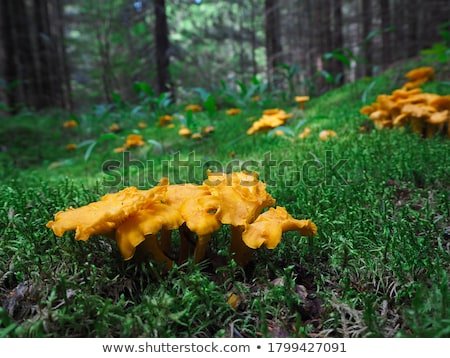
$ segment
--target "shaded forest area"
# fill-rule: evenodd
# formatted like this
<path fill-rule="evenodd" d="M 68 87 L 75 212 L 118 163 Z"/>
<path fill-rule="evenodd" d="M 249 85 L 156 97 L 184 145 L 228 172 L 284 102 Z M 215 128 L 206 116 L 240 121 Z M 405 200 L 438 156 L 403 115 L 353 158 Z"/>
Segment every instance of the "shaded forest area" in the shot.
<path fill-rule="evenodd" d="M 0 109 L 16 113 L 23 108 L 34 110 L 50 108 L 61 108 L 73 111 L 97 103 L 111 104 L 118 100 L 133 101 L 137 96 L 132 84 L 145 83 L 157 94 L 169 91 L 175 98 L 188 88 L 220 86 L 221 81 L 233 85 L 254 80 L 266 82 L 273 87 L 287 90 L 289 94 L 300 93 L 318 95 L 332 88 L 365 76 L 375 75 L 392 64 L 418 55 L 420 51 L 442 41 L 450 16 L 450 4 L 448 0 L 417 1 L 393 0 L 372 1 L 368 0 L 236 0 L 232 1 L 184 0 L 115 0 L 109 1 L 87 0 L 5 0 L 0 2 L 0 65 Z"/>

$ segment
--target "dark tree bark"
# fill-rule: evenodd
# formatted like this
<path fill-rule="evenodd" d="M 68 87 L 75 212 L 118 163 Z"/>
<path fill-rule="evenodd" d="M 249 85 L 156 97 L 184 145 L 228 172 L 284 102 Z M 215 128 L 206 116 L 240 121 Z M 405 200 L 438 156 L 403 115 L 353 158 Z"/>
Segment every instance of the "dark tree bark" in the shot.
<path fill-rule="evenodd" d="M 390 65 L 392 60 L 391 53 L 391 32 L 392 31 L 388 30 L 391 26 L 390 1 L 391 0 L 380 0 L 380 8 L 381 26 L 383 31 L 382 34 L 382 58 L 381 56 L 382 66 L 385 68 Z"/>
<path fill-rule="evenodd" d="M 306 29 L 304 36 L 305 36 L 307 40 L 305 44 L 305 49 L 307 53 L 306 59 L 308 70 L 308 77 L 311 78 L 314 76 L 316 69 L 316 51 L 317 53 L 316 44 L 316 37 L 317 28 L 314 24 L 315 13 L 314 4 L 314 0 L 307 0 L 305 6 L 305 16 L 307 24 Z"/>
<path fill-rule="evenodd" d="M 69 110 L 73 110 L 73 104 L 71 91 L 70 72 L 66 51 L 65 41 L 64 24 L 64 14 L 63 1 L 59 0 L 53 0 L 53 4 L 55 12 L 55 21 L 56 35 L 57 41 L 56 41 L 58 53 L 58 58 L 59 76 L 61 80 L 60 84 L 62 96 L 62 106 Z"/>
<path fill-rule="evenodd" d="M 97 41 L 97 48 L 99 57 L 99 61 L 101 69 L 101 77 L 105 99 L 107 103 L 113 103 L 113 86 L 114 73 L 111 64 L 110 37 L 112 17 L 113 19 L 112 11 L 112 7 L 108 7 L 107 11 L 98 6 L 97 6 L 95 14 L 97 25 L 95 28 L 95 34 Z"/>
<path fill-rule="evenodd" d="M 169 92 L 171 88 L 170 81 L 169 65 L 170 65 L 169 51 L 170 45 L 165 0 L 155 0 L 154 3 L 155 25 L 154 33 L 156 46 L 156 53 L 157 77 L 158 93 L 162 93 Z"/>
<path fill-rule="evenodd" d="M 51 107 L 52 103 L 52 97 L 53 93 L 51 77 L 52 77 L 52 72 L 50 54 L 52 53 L 51 46 L 51 40 L 48 15 L 48 9 L 45 0 L 34 0 L 34 16 L 36 24 L 38 71 L 39 75 L 37 107 L 38 109 Z"/>
<path fill-rule="evenodd" d="M 420 50 L 419 36 L 420 26 L 419 20 L 421 15 L 419 7 L 421 1 L 415 0 L 409 0 L 408 5 L 406 9 L 407 23 L 407 27 L 406 46 L 407 56 L 412 57 L 417 56 Z"/>
<path fill-rule="evenodd" d="M 274 71 L 277 66 L 282 63 L 281 54 L 282 56 L 282 51 L 280 23 L 279 6 L 278 0 L 265 0 L 265 19 L 266 51 L 267 67 L 267 71 L 269 82 L 272 82 L 272 79 Z"/>
<path fill-rule="evenodd" d="M 36 105 L 36 101 L 35 97 L 37 92 L 37 77 L 32 44 L 31 35 L 29 24 L 29 17 L 27 13 L 26 5 L 24 0 L 11 1 L 12 18 L 15 20 L 12 25 L 15 30 L 15 40 L 17 52 L 17 61 L 19 72 L 19 77 L 21 82 L 20 86 L 22 91 L 24 104 L 32 107 Z"/>
<path fill-rule="evenodd" d="M 250 8 L 251 6 L 250 12 L 251 44 L 251 54 L 252 76 L 256 76 L 258 71 L 257 67 L 256 56 L 257 41 L 256 36 L 256 9 L 257 5 L 254 0 L 250 0 Z"/>
<path fill-rule="evenodd" d="M 332 17 L 334 20 L 334 24 L 332 34 L 332 49 L 335 50 L 344 48 L 343 25 L 342 5 L 342 0 L 334 0 L 334 6 L 332 12 Z M 333 60 L 333 71 L 334 75 L 343 74 L 340 80 L 340 84 L 345 83 L 345 64 L 341 61 Z"/>
<path fill-rule="evenodd" d="M 16 64 L 16 47 L 14 42 L 14 38 L 12 20 L 11 1 L 0 1 L 1 28 L 5 61 L 3 75 L 7 85 L 6 98 L 8 107 L 10 108 L 13 114 L 17 113 L 18 93 L 17 87 L 13 88 L 12 87 L 13 82 L 18 80 L 18 72 Z"/>
<path fill-rule="evenodd" d="M 364 71 L 364 76 L 372 76 L 373 58 L 373 51 L 372 40 L 367 38 L 371 31 L 372 13 L 371 0 L 362 0 L 362 10 L 361 8 L 362 16 L 362 38 L 363 54 L 365 62 Z"/>
<path fill-rule="evenodd" d="M 317 70 L 324 74 L 326 72 L 330 74 L 332 73 L 332 65 L 330 61 L 325 61 L 323 56 L 332 50 L 332 31 L 330 28 L 331 15 L 330 0 L 316 0 L 314 3 L 314 22 L 317 28 L 314 35 L 314 39 L 316 51 L 316 56 L 315 61 Z M 322 75 L 317 78 L 316 82 L 319 92 L 323 92 L 330 88 L 331 84 L 326 81 L 325 77 Z"/>

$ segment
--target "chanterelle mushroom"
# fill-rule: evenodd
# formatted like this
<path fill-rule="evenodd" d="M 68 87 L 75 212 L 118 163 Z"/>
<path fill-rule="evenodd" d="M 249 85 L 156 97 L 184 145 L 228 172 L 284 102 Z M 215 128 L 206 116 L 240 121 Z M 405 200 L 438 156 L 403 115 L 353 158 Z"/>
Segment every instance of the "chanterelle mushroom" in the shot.
<path fill-rule="evenodd" d="M 309 220 L 299 220 L 295 219 L 288 213 L 284 207 L 276 207 L 275 209 L 271 208 L 267 211 L 263 213 L 252 223 L 246 226 L 245 230 L 242 235 L 243 242 L 249 247 L 253 249 L 256 249 L 264 245 L 269 249 L 275 248 L 281 240 L 282 233 L 288 231 L 298 231 L 301 236 L 312 236 L 317 234 L 317 229 L 315 224 Z"/>

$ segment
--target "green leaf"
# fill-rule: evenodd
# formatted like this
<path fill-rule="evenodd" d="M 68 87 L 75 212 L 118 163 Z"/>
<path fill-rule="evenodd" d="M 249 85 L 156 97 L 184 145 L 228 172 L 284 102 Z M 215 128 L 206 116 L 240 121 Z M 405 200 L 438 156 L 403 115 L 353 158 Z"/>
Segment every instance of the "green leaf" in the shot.
<path fill-rule="evenodd" d="M 151 97 L 153 97 L 155 94 L 151 87 L 150 87 L 148 83 L 142 82 L 136 82 L 133 84 L 133 88 L 136 94 L 140 95 L 143 93 Z"/>
<path fill-rule="evenodd" d="M 240 81 L 238 81 L 236 82 L 240 89 L 240 91 L 241 97 L 245 97 L 247 93 L 248 90 L 246 85 L 244 85 L 246 84 Z"/>
<path fill-rule="evenodd" d="M 207 112 L 210 116 L 214 114 L 216 111 L 216 102 L 213 97 L 214 96 L 209 95 L 204 103 L 204 106 Z"/>
<path fill-rule="evenodd" d="M 348 68 L 350 68 L 351 62 L 351 58 L 338 51 L 332 51 L 334 52 L 326 53 L 322 57 L 326 60 L 335 59 L 342 63 Z"/>
<path fill-rule="evenodd" d="M 188 128 L 192 128 L 193 122 L 193 112 L 194 111 L 190 110 L 188 112 L 187 110 L 186 117 L 186 127 Z"/>
<path fill-rule="evenodd" d="M 200 96 L 202 101 L 205 102 L 210 94 L 209 92 L 202 88 L 198 87 L 192 89 L 193 92 L 197 92 Z"/>
<path fill-rule="evenodd" d="M 117 135 L 113 133 L 106 133 L 102 135 L 96 140 L 88 140 L 81 143 L 78 147 L 88 146 L 88 147 L 84 155 L 84 161 L 88 161 L 91 155 L 93 150 L 97 145 L 98 144 L 106 140 L 114 138 L 117 138 Z"/>

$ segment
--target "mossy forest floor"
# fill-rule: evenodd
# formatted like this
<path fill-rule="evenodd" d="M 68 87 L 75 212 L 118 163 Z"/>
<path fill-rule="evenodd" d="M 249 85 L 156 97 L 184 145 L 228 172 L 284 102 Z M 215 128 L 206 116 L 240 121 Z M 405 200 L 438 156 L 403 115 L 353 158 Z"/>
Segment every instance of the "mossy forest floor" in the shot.
<path fill-rule="evenodd" d="M 25 113 L 0 120 L 0 337 L 450 337 L 450 304 L 449 141 L 444 135 L 424 138 L 406 129 L 376 129 L 358 109 L 375 100 L 377 95 L 391 92 L 403 84 L 403 74 L 418 64 L 412 62 L 378 76 L 351 84 L 312 99 L 301 111 L 287 94 L 270 95 L 261 88 L 220 92 L 182 98 L 180 105 L 168 105 L 161 100 L 139 106 L 119 102 L 114 108 L 98 106 L 76 117 L 78 127 L 65 129 L 62 124 L 70 118 L 65 112 Z M 93 237 L 87 242 L 76 242 L 72 231 L 59 238 L 45 226 L 55 213 L 71 206 L 78 207 L 100 199 L 103 194 L 134 185 L 142 189 L 152 187 L 164 175 L 173 182 L 203 182 L 207 169 L 254 170 L 267 185 L 267 191 L 296 218 L 312 220 L 318 226 L 318 235 L 312 238 L 301 237 L 289 231 L 274 250 L 258 249 L 248 267 L 241 268 L 227 258 L 230 231 L 225 225 L 213 235 L 207 260 L 199 264 L 187 263 L 162 274 L 156 264 L 123 260 L 113 240 L 107 237 Z M 247 135 L 246 130 L 267 108 L 281 108 L 294 115 L 283 128 L 284 136 L 278 136 L 273 132 Z M 193 131 L 212 125 L 216 130 L 199 140 L 186 139 L 177 134 L 183 120 Z M 140 133 L 148 144 L 123 153 L 114 153 L 130 133 Z M 450 93 L 449 84 L 439 79 L 424 85 L 422 90 L 443 95 Z M 177 116 L 175 128 L 157 126 L 158 117 L 165 114 Z M 184 105 L 195 103 L 205 106 L 203 112 L 185 113 Z M 326 128 L 338 134 L 326 140 L 319 139 L 318 133 Z M 232 107 L 241 107 L 242 113 L 231 116 L 224 111 Z M 112 135 L 108 128 L 116 122 L 122 130 Z M 312 133 L 302 140 L 297 137 L 308 126 Z M 65 149 L 70 142 L 79 146 L 73 152 Z M 261 95 L 260 101 L 251 101 L 253 95 Z M 138 122 L 145 122 L 148 127 L 140 128 Z"/>

